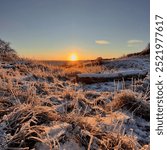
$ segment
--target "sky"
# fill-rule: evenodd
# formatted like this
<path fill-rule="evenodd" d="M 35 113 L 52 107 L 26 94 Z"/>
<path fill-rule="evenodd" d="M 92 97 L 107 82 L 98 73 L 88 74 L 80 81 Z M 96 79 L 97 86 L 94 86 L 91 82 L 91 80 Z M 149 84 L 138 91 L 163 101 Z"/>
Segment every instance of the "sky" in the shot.
<path fill-rule="evenodd" d="M 0 0 L 0 38 L 11 43 L 11 47 L 15 49 L 20 56 L 24 57 L 28 57 L 36 59 L 57 60 L 66 60 L 71 53 L 76 53 L 80 59 L 94 59 L 98 57 L 108 58 L 119 57 L 128 53 L 140 51 L 146 46 L 149 41 L 149 27 L 150 15 L 149 0 Z"/>

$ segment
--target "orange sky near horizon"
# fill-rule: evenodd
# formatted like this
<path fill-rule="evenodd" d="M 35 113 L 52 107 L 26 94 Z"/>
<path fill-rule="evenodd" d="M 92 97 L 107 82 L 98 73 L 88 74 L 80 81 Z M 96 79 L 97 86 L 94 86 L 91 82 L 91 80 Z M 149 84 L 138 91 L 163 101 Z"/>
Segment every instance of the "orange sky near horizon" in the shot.
<path fill-rule="evenodd" d="M 58 60 L 63 61 L 63 60 L 67 61 L 65 60 L 70 60 L 71 55 L 75 54 L 77 56 L 77 60 L 92 60 L 98 58 L 96 57 L 109 58 L 117 58 L 122 56 L 126 53 L 124 51 L 117 53 L 114 51 L 113 50 L 112 54 L 104 53 L 103 55 L 99 55 L 96 53 L 88 52 L 90 53 L 85 53 L 81 51 L 72 51 L 72 50 L 68 52 L 60 51 L 59 52 L 57 51 L 51 53 L 45 52 L 41 53 L 37 52 L 34 52 L 33 55 L 31 53 L 27 53 L 21 54 L 18 53 L 19 56 L 26 58 L 34 59 L 39 60 Z"/>

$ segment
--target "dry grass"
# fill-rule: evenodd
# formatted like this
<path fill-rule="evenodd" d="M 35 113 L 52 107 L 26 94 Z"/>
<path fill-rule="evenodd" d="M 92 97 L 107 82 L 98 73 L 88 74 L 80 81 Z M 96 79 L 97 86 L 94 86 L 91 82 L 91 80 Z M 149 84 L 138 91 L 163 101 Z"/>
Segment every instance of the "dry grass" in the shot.
<path fill-rule="evenodd" d="M 149 103 L 144 100 L 140 99 L 135 95 L 137 94 L 133 92 L 128 90 L 125 90 L 115 95 L 114 98 L 110 104 L 108 104 L 108 107 L 111 107 L 113 111 L 116 111 L 122 109 L 127 111 L 127 110 L 134 114 L 135 115 L 143 118 L 148 121 L 150 120 L 150 111 L 149 113 L 150 108 Z"/>
<path fill-rule="evenodd" d="M 54 121 L 60 120 L 60 115 L 59 115 L 55 112 L 53 108 L 45 106 L 34 106 L 26 104 L 20 104 L 22 105 L 15 106 L 15 108 L 6 116 L 5 120 L 7 123 L 5 129 L 7 132 L 5 133 L 10 133 L 11 137 L 7 143 L 6 147 L 28 147 L 33 148 L 36 142 L 43 142 L 43 133 L 46 137 L 45 132 L 45 126 L 47 126 L 51 124 Z"/>
<path fill-rule="evenodd" d="M 84 66 L 78 66 L 66 68 L 61 68 L 63 69 L 62 74 L 64 74 L 66 76 L 73 77 L 77 75 L 77 74 L 84 73 L 101 73 L 106 71 L 106 68 L 105 67 L 100 65 L 92 66 L 86 66 L 82 65 Z"/>
<path fill-rule="evenodd" d="M 131 91 L 123 91 L 118 94 L 115 94 L 113 99 L 113 93 L 109 92 L 98 92 L 94 90 L 90 91 L 85 90 L 82 86 L 63 79 L 63 77 L 69 78 L 74 76 L 78 72 L 83 73 L 94 72 L 94 73 L 107 71 L 101 66 L 82 66 L 67 68 L 58 68 L 37 62 L 36 61 L 22 60 L 22 63 L 14 64 L 16 68 L 15 70 L 11 69 L 1 69 L 0 75 L 0 130 L 5 131 L 5 141 L 0 148 L 5 149 L 15 149 L 19 150 L 23 149 L 26 150 L 35 148 L 41 144 L 48 149 L 58 149 L 65 143 L 73 140 L 78 144 L 80 148 L 83 147 L 86 149 L 102 149 L 106 150 L 110 149 L 119 150 L 125 149 L 130 150 L 137 150 L 142 148 L 135 136 L 131 135 L 125 133 L 124 121 L 126 120 L 121 109 L 128 111 L 137 116 L 149 120 L 149 104 L 135 93 Z M 89 121 L 84 121 L 86 117 L 94 118 L 96 125 L 93 125 L 93 122 Z M 51 129 L 54 128 L 54 132 L 51 134 L 57 134 L 53 138 L 47 129 Z M 64 127 L 58 124 L 65 124 L 70 125 L 71 129 Z M 105 124 L 104 119 L 108 119 L 110 115 L 110 122 Z M 114 111 L 122 112 L 121 113 L 113 112 Z M 107 109 L 111 107 L 113 109 Z M 58 126 L 56 130 L 56 125 Z"/>

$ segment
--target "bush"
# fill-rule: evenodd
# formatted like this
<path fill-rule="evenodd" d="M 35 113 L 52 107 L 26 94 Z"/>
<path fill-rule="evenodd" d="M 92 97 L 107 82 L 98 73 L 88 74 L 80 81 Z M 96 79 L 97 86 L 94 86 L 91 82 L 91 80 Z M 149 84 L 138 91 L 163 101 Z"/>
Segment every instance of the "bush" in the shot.
<path fill-rule="evenodd" d="M 97 59 L 96 57 L 96 60 L 98 64 L 99 65 L 103 64 L 102 63 L 103 58 L 102 57 L 98 57 Z"/>

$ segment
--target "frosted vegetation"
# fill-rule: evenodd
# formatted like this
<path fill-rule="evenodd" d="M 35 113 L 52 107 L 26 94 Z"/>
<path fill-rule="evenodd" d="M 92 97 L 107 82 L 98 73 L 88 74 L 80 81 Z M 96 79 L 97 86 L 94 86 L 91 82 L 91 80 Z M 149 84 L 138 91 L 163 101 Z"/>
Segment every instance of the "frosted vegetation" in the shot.
<path fill-rule="evenodd" d="M 150 124 L 150 107 L 149 103 L 150 99 L 150 89 L 149 85 L 150 81 L 149 74 L 149 53 L 144 52 L 132 54 L 122 58 L 107 60 L 100 58 L 94 61 L 88 61 L 60 66 L 50 65 L 37 61 L 19 58 L 14 50 L 10 48 L 10 44 L 0 40 L 0 149 L 19 150 L 71 150 L 141 150 L 149 150 Z M 87 84 L 76 77 L 80 76 L 83 77 L 84 75 L 93 81 L 92 74 L 96 76 L 109 77 L 113 74 L 119 75 L 122 74 L 116 79 L 104 82 L 99 79 L 94 82 Z M 124 74 L 133 73 L 124 80 Z M 145 72 L 145 76 L 140 76 L 140 72 Z M 137 72 L 139 76 L 132 76 Z"/>

